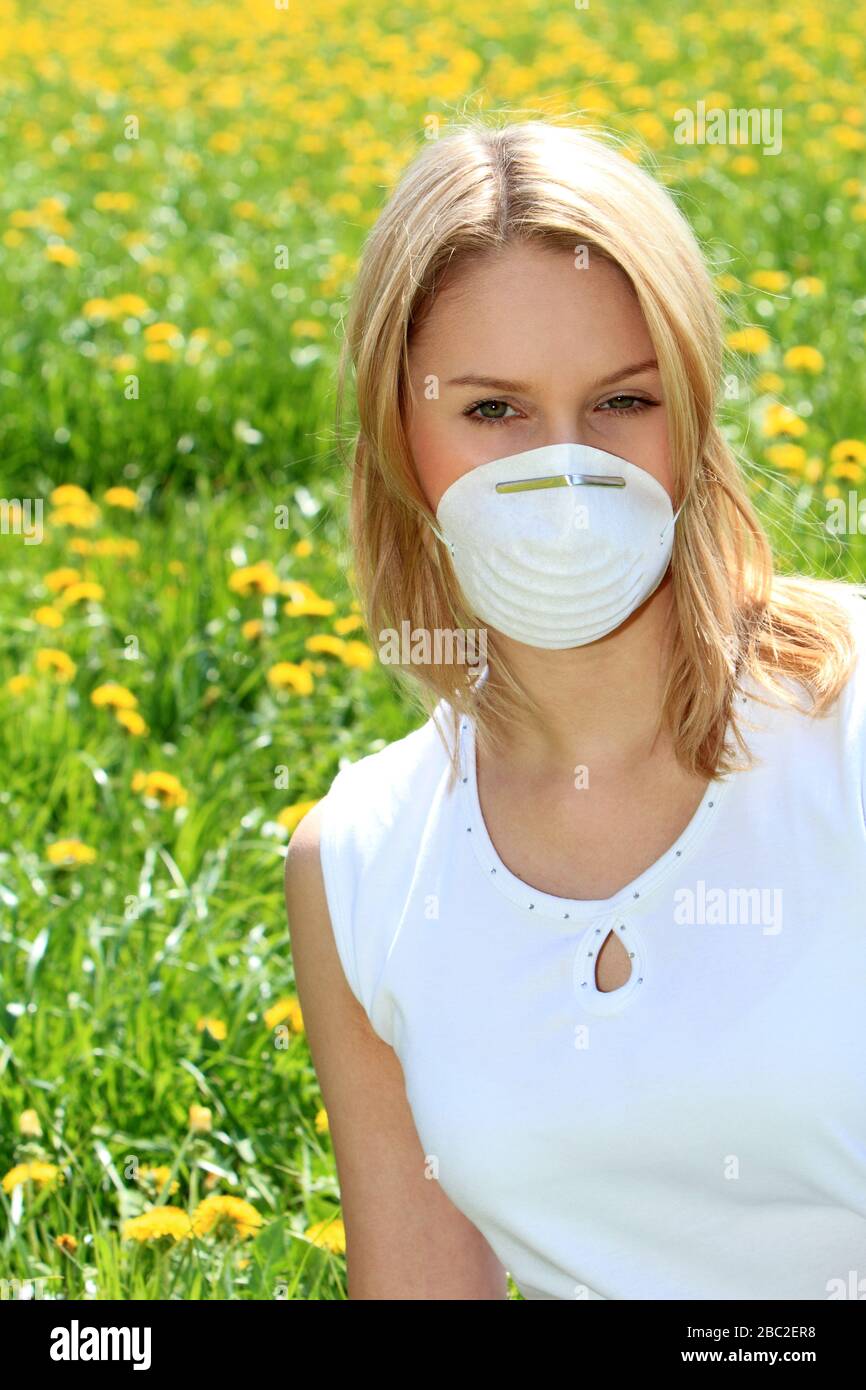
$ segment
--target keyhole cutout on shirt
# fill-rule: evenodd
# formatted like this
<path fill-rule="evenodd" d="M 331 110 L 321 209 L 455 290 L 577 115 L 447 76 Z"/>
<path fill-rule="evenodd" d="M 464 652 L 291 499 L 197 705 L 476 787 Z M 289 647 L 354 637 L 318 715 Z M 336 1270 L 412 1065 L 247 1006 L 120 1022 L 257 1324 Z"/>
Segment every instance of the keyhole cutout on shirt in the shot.
<path fill-rule="evenodd" d="M 595 964 L 595 985 L 600 992 L 611 992 L 624 986 L 631 976 L 631 963 L 628 952 L 617 934 L 612 929 L 605 939 L 598 953 Z"/>

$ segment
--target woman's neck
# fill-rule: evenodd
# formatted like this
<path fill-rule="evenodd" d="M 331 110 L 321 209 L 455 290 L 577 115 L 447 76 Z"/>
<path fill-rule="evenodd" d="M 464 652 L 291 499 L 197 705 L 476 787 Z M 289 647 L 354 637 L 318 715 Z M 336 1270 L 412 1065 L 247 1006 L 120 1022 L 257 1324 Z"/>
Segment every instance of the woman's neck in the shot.
<path fill-rule="evenodd" d="M 496 639 L 520 679 L 544 711 L 542 719 L 509 732 L 508 763 L 516 773 L 538 774 L 541 769 L 578 765 L 602 767 L 614 775 L 661 757 L 669 757 L 672 739 L 659 725 L 674 614 L 672 583 L 670 573 L 656 591 L 616 631 L 586 646 L 560 650 L 534 649 L 498 635 Z M 493 688 L 498 677 L 493 657 L 488 678 Z"/>

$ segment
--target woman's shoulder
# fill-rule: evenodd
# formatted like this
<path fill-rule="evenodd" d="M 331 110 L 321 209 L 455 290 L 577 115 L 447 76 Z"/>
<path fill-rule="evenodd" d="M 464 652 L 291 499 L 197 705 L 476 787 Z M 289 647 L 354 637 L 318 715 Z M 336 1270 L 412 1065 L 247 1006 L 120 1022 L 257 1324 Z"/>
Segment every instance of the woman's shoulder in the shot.
<path fill-rule="evenodd" d="M 866 584 L 836 581 L 820 581 L 821 587 L 818 591 L 823 605 L 829 599 L 834 641 L 826 646 L 827 668 L 834 667 L 833 676 L 827 682 L 835 688 L 835 697 L 824 705 L 825 712 L 839 719 L 848 719 L 858 710 L 866 694 Z M 812 710 L 817 687 L 810 687 L 800 675 L 773 671 L 773 678 L 776 685 L 789 692 L 791 699 L 780 708 L 789 715 L 796 711 L 808 714 Z M 841 679 L 838 674 L 842 660 L 840 653 L 842 649 L 841 637 L 843 628 L 850 634 L 852 655 Z M 763 683 L 752 674 L 745 681 L 749 695 L 764 694 Z M 841 615 L 843 621 L 841 627 L 838 621 Z"/>
<path fill-rule="evenodd" d="M 845 680 L 841 688 L 838 706 L 841 716 L 848 719 L 862 714 L 866 698 L 866 584 L 844 584 L 834 588 L 833 596 L 846 613 L 853 647 L 853 657 Z"/>
<path fill-rule="evenodd" d="M 359 845 L 372 847 L 387 832 L 404 828 L 414 815 L 423 813 L 448 766 L 453 734 L 451 709 L 443 699 L 421 726 L 382 747 L 342 766 L 330 784 L 322 803 L 322 813 L 334 833 L 349 834 Z"/>
<path fill-rule="evenodd" d="M 318 836 L 321 870 L 333 932 L 346 979 L 380 1037 L 393 1046 L 393 1021 L 386 1002 L 379 997 L 379 984 L 391 944 L 399 929 L 402 907 L 407 900 L 418 868 L 422 843 L 429 843 L 428 827 L 436 812 L 438 790 L 447 784 L 450 710 L 442 701 L 427 721 L 401 738 L 342 767 L 318 807 Z"/>
<path fill-rule="evenodd" d="M 821 718 L 814 718 L 813 695 L 793 676 L 778 677 L 778 683 L 791 691 L 791 703 L 778 708 L 773 701 L 769 714 L 761 710 L 759 722 L 767 720 L 771 728 L 783 731 L 785 736 L 796 741 L 796 754 L 808 776 L 818 775 L 822 782 L 850 792 L 858 798 L 861 808 L 866 812 L 866 585 L 840 582 L 832 586 L 832 596 L 847 619 L 846 627 L 851 641 L 851 657 L 841 681 L 834 679 L 835 693 L 820 709 Z M 837 628 L 833 644 L 839 653 L 842 649 Z"/>
<path fill-rule="evenodd" d="M 854 656 L 849 674 L 838 701 L 840 717 L 844 724 L 847 738 L 858 746 L 864 772 L 866 774 L 866 585 L 847 588 L 840 598 L 848 611 L 854 651 Z"/>

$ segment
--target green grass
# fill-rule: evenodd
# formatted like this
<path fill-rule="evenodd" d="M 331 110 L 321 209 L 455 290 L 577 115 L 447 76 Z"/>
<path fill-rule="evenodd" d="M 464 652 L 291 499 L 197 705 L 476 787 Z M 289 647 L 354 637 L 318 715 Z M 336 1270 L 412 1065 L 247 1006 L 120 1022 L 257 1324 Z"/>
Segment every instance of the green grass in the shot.
<path fill-rule="evenodd" d="M 352 612 L 345 541 L 345 490 L 334 432 L 334 375 L 345 301 L 362 238 L 398 171 L 421 141 L 427 113 L 447 119 L 482 90 L 488 107 L 572 110 L 602 94 L 600 121 L 647 141 L 724 282 L 729 330 L 758 323 L 770 336 L 758 359 L 730 357 L 723 418 L 784 571 L 864 578 L 865 536 L 831 538 L 824 528 L 828 498 L 863 484 L 833 473 L 832 446 L 864 437 L 863 151 L 851 110 L 862 109 L 863 47 L 840 0 L 817 26 L 772 4 L 752 14 L 663 5 L 550 13 L 542 6 L 474 6 L 471 17 L 331 4 L 274 15 L 251 6 L 156 5 L 107 17 L 50 3 L 11 39 L 0 90 L 0 145 L 6 170 L 0 200 L 0 493 L 46 500 L 60 483 L 80 484 L 101 504 L 107 486 L 134 487 L 143 505 L 135 515 L 105 506 L 94 531 L 49 525 L 39 546 L 0 533 L 0 1169 L 47 1159 L 65 1174 L 56 1190 L 0 1192 L 0 1279 L 41 1279 L 44 1292 L 72 1298 L 345 1298 L 345 1257 L 317 1246 L 304 1232 L 339 1212 L 335 1164 L 304 1031 L 268 1028 L 264 1010 L 295 993 L 282 894 L 286 807 L 323 796 L 339 765 L 402 736 L 417 717 L 384 668 L 358 669 L 325 655 L 311 696 L 273 690 L 266 674 L 276 663 L 306 658 L 305 639 Z M 265 1223 L 255 1239 L 212 1236 L 176 1246 L 122 1240 L 123 1222 L 155 1203 L 133 1174 L 144 1164 L 169 1166 L 180 1188 L 162 1199 L 190 1211 L 208 1190 L 245 1197 Z M 672 144 L 671 110 L 720 89 L 734 106 L 782 106 L 786 138 L 782 155 Z M 334 617 L 287 616 L 283 597 L 239 596 L 228 585 L 236 567 L 263 561 L 335 602 Z M 69 564 L 105 589 L 101 600 L 71 606 L 60 629 L 41 627 L 32 614 L 52 601 L 44 576 Z M 783 471 L 765 454 L 764 409 L 775 399 L 795 409 L 807 431 L 791 438 L 817 466 Z M 109 680 L 133 691 L 148 732 L 134 736 L 89 697 Z M 135 772 L 172 772 L 189 798 L 181 808 L 150 807 L 131 786 Z M 131 558 L 75 554 L 73 540 L 134 538 L 140 550 Z M 68 684 L 34 671 L 37 648 L 60 647 L 77 668 Z M 48 861 L 50 844 L 69 837 L 93 848 L 94 861 L 66 869 Z M 785 351 L 802 343 L 820 349 L 825 368 L 813 377 L 785 367 Z M 167 321 L 179 330 L 167 361 L 149 359 L 147 328 Z M 140 312 L 100 318 L 92 301 L 139 294 Z M 784 271 L 786 287 L 775 293 L 748 282 L 757 269 Z M 210 1132 L 190 1133 L 190 1105 L 211 1110 Z M 19 1116 L 35 1109 L 42 1135 L 20 1135 Z M 45 259 L 49 245 L 71 247 L 70 265 Z M 205 1017 L 225 1024 L 220 1041 L 195 1027 Z M 141 138 L 124 140 L 127 113 L 139 115 Z M 129 194 L 128 206 L 99 206 L 103 192 Z M 20 672 L 36 678 L 18 694 L 5 683 Z M 259 640 L 241 632 L 254 616 L 266 623 Z M 815 295 L 794 288 L 806 276 L 823 282 Z M 65 1232 L 79 1241 L 71 1255 L 54 1243 Z M 421 41 L 433 21 L 440 26 L 428 53 Z M 278 245 L 289 247 L 288 268 L 274 265 Z"/>

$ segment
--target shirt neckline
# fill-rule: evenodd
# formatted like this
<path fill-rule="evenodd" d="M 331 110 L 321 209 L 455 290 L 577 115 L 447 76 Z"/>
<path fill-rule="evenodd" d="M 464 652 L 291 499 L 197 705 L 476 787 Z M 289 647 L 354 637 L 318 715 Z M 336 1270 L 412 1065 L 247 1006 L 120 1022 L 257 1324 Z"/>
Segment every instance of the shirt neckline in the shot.
<path fill-rule="evenodd" d="M 716 819 L 735 773 L 722 780 L 710 781 L 693 816 L 679 836 L 654 863 L 610 897 L 596 900 L 577 900 L 546 893 L 520 879 L 504 864 L 494 846 L 481 811 L 477 782 L 475 723 L 471 716 L 461 716 L 459 738 L 460 777 L 459 787 L 464 836 L 471 839 L 474 855 L 487 880 L 500 892 L 529 915 L 558 920 L 566 931 L 575 923 L 615 915 L 641 913 L 648 900 L 695 849 L 710 825 Z"/>

